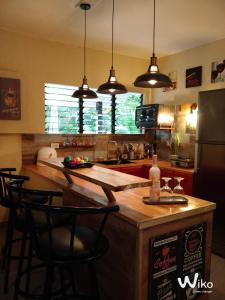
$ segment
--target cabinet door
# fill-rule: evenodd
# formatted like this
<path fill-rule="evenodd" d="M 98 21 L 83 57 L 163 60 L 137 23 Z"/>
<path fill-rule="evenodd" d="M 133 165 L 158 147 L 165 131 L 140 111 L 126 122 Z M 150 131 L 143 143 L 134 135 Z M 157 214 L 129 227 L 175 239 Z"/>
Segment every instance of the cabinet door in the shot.
<path fill-rule="evenodd" d="M 121 172 L 132 175 L 140 177 L 142 177 L 143 173 L 142 170 L 142 166 L 136 166 L 134 167 L 122 167 L 120 168 L 120 172 Z"/>
<path fill-rule="evenodd" d="M 144 165 L 143 168 L 143 175 L 142 173 L 143 178 L 149 179 L 149 171 L 151 166 Z"/>
<path fill-rule="evenodd" d="M 174 173 L 174 177 L 181 177 L 185 179 L 183 180 L 182 180 L 181 184 L 184 190 L 184 193 L 191 196 L 193 193 L 193 175 L 192 173 L 188 173 L 178 170 L 180 171 L 175 170 Z"/>
<path fill-rule="evenodd" d="M 113 168 L 109 168 L 113 170 L 122 172 L 120 167 L 111 167 Z"/>

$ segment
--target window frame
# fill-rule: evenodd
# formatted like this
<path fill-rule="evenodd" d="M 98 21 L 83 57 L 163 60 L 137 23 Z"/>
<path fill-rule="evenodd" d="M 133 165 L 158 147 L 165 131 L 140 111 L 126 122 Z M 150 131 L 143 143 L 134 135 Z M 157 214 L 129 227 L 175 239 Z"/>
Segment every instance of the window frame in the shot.
<path fill-rule="evenodd" d="M 105 134 L 110 134 L 127 135 L 127 133 L 116 133 L 116 95 L 111 95 L 111 132 L 109 133 L 84 133 L 84 108 L 85 108 L 84 104 L 84 100 L 80 97 L 78 101 L 79 111 L 79 120 L 78 129 L 79 127 L 78 133 L 68 133 L 64 132 L 60 133 L 60 132 L 54 134 L 57 134 Z M 143 105 L 144 101 L 144 96 L 143 92 L 131 90 L 127 91 L 130 93 L 139 93 L 140 95 L 141 100 L 140 101 L 140 105 Z M 44 93 L 46 94 L 45 90 L 48 84 L 67 86 L 63 84 L 47 83 L 45 83 Z M 131 134 L 137 135 L 142 133 L 140 128 L 140 133 L 128 133 Z M 45 133 L 48 134 L 52 134 L 48 132 L 46 130 L 46 123 L 45 125 Z M 45 124 L 46 122 L 46 109 L 45 111 Z M 46 96 L 45 99 L 45 106 L 47 106 L 46 103 Z M 75 89 L 79 87 L 74 86 L 74 90 Z"/>

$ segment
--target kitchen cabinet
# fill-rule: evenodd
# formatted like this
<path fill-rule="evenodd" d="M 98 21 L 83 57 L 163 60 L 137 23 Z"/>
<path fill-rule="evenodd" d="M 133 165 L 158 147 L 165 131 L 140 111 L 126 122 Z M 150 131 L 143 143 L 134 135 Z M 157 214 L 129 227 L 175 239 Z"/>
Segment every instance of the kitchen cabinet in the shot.
<path fill-rule="evenodd" d="M 179 170 L 174 169 L 164 168 L 160 167 L 161 175 L 161 188 L 164 184 L 164 180 L 163 182 L 162 177 L 168 177 L 172 178 L 169 183 L 170 187 L 173 189 L 176 184 L 174 177 L 180 177 L 184 178 L 184 179 L 181 184 L 184 189 L 185 194 L 190 195 L 194 194 L 193 193 L 193 173 L 178 169 Z M 149 170 L 151 166 L 144 165 L 143 168 L 143 177 L 147 179 L 149 178 Z"/>
<path fill-rule="evenodd" d="M 147 179 L 149 178 L 149 170 L 151 166 L 143 165 L 143 177 Z"/>
<path fill-rule="evenodd" d="M 193 195 L 193 178 L 194 174 L 185 170 L 179 169 L 175 169 L 160 167 L 161 175 L 161 188 L 164 184 L 164 180 L 163 182 L 162 177 L 168 177 L 172 178 L 169 183 L 169 186 L 173 189 L 176 184 L 176 179 L 175 181 L 174 177 L 181 177 L 185 179 L 181 182 L 181 184 L 184 190 L 185 194 L 189 195 Z M 148 179 L 149 177 L 149 170 L 151 166 L 149 165 L 143 165 L 141 166 L 129 166 L 123 167 L 125 166 L 118 167 L 116 166 L 111 169 L 122 172 L 128 174 Z"/>
<path fill-rule="evenodd" d="M 120 167 L 118 167 L 114 166 L 116 167 L 112 166 L 114 167 L 109 168 L 113 170 L 122 172 Z"/>
<path fill-rule="evenodd" d="M 141 166 L 130 166 L 128 167 L 120 167 L 120 172 L 121 172 L 132 175 L 140 177 L 143 177 L 143 167 Z"/>

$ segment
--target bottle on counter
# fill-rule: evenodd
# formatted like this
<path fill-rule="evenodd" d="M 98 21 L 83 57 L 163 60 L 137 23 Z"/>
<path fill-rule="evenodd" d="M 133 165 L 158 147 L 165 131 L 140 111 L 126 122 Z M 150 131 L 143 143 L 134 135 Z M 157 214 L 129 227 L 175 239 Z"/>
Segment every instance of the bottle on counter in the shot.
<path fill-rule="evenodd" d="M 153 164 L 149 171 L 149 179 L 151 180 L 152 184 L 150 188 L 150 199 L 157 201 L 159 201 L 160 197 L 160 170 L 157 164 L 157 155 L 154 155 L 152 156 Z"/>

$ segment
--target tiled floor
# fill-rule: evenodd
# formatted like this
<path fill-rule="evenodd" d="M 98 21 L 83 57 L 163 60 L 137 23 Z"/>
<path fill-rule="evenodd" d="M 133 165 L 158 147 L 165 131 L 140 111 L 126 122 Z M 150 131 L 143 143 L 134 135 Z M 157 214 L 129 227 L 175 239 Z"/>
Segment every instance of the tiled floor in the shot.
<path fill-rule="evenodd" d="M 212 294 L 210 296 L 210 300 L 224 300 L 225 298 L 225 259 L 216 255 L 212 254 L 211 269 L 211 281 L 212 281 L 214 286 Z"/>

